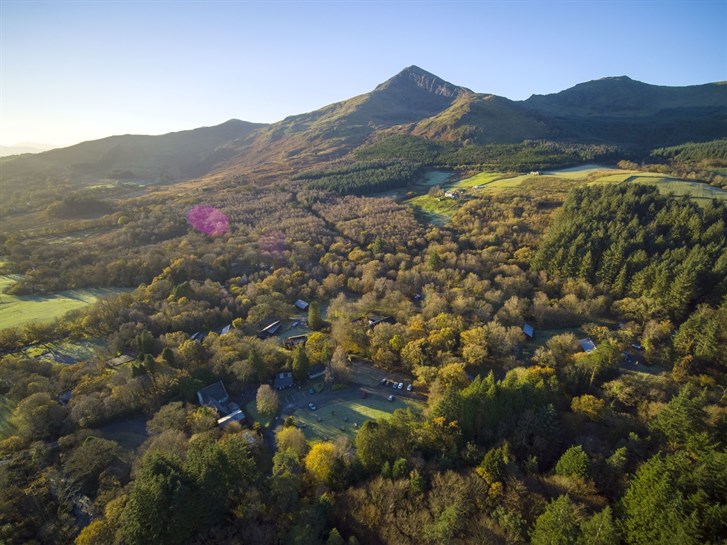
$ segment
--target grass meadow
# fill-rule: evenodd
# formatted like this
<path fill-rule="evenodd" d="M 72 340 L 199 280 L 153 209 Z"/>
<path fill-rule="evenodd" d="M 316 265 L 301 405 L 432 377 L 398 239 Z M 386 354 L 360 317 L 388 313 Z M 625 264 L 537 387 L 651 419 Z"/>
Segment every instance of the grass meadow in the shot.
<path fill-rule="evenodd" d="M 296 410 L 293 415 L 309 440 L 334 440 L 342 435 L 346 435 L 353 440 L 357 430 L 368 420 L 372 420 L 387 417 L 396 410 L 409 408 L 416 411 L 422 411 L 425 405 L 423 402 L 394 394 L 394 401 L 389 401 L 380 394 L 370 394 L 365 400 L 360 397 L 358 389 L 343 392 L 335 399 L 318 404 L 317 411 L 312 411 L 307 408 Z"/>
<path fill-rule="evenodd" d="M 18 280 L 15 275 L 1 275 L 0 280 L 0 329 L 21 326 L 30 322 L 50 322 L 65 315 L 71 311 L 83 308 L 103 297 L 110 296 L 122 291 L 114 288 L 97 288 L 70 290 L 48 295 L 37 295 L 15 296 L 3 292 Z"/>

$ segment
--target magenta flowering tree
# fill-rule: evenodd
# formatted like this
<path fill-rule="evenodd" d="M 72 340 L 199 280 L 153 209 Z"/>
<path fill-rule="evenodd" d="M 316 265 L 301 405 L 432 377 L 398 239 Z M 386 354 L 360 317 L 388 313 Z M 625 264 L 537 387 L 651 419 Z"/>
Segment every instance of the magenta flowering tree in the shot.
<path fill-rule="evenodd" d="M 218 235 L 227 232 L 229 228 L 229 222 L 227 216 L 220 210 L 211 206 L 198 205 L 189 210 L 187 214 L 187 219 L 194 229 L 208 235 Z"/>

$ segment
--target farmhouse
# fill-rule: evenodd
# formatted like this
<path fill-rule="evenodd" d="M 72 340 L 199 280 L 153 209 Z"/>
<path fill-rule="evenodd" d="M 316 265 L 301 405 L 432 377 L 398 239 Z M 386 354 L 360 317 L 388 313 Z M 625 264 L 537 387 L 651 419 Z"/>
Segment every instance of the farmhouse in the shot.
<path fill-rule="evenodd" d="M 316 364 L 309 367 L 309 371 L 308 373 L 309 379 L 314 379 L 323 376 L 325 373 L 325 368 L 324 364 Z"/>
<path fill-rule="evenodd" d="M 302 311 L 304 311 L 308 309 L 309 305 L 309 303 L 304 301 L 300 299 L 299 299 L 295 301 L 294 306 L 298 309 Z"/>
<path fill-rule="evenodd" d="M 584 339 L 580 339 L 579 342 L 581 348 L 584 352 L 589 353 L 595 350 L 596 349 L 596 345 L 594 341 L 593 342 L 590 338 L 586 338 Z"/>
<path fill-rule="evenodd" d="M 229 396 L 221 380 L 202 389 L 197 392 L 197 398 L 200 405 L 212 407 L 219 412 L 227 413 L 225 405 L 229 399 Z"/>
<path fill-rule="evenodd" d="M 274 389 L 281 390 L 287 388 L 291 388 L 294 383 L 293 374 L 289 370 L 284 372 L 279 372 L 275 374 L 273 385 Z"/>
<path fill-rule="evenodd" d="M 453 191 L 449 191 L 445 192 L 444 196 L 447 198 L 454 199 L 459 199 L 463 196 L 464 192 L 461 190 L 451 190 Z"/>
<path fill-rule="evenodd" d="M 197 398 L 200 405 L 213 408 L 218 414 L 217 424 L 222 428 L 233 422 L 246 423 L 246 417 L 240 408 L 236 403 L 229 401 L 229 396 L 221 380 L 202 389 L 197 392 Z"/>

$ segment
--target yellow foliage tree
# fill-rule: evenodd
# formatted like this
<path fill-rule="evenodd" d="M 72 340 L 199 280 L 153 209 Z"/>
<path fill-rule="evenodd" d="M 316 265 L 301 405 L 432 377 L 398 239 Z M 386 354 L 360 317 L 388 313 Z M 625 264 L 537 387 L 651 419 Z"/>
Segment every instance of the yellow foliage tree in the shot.
<path fill-rule="evenodd" d="M 599 399 L 592 395 L 586 394 L 586 395 L 574 397 L 571 402 L 571 408 L 573 412 L 583 414 L 593 421 L 597 421 L 603 418 L 606 409 L 604 400 Z"/>
<path fill-rule="evenodd" d="M 104 543 L 112 543 L 114 539 L 114 533 L 104 519 L 102 519 L 93 521 L 81 531 L 74 541 L 75 545 L 94 545 Z"/>
<path fill-rule="evenodd" d="M 336 459 L 336 449 L 334 444 L 329 442 L 318 442 L 313 444 L 310 450 L 304 460 L 305 467 L 309 475 L 317 482 L 321 484 L 326 484 L 330 483 L 333 476 L 334 466 Z"/>
<path fill-rule="evenodd" d="M 291 449 L 300 459 L 308 452 L 308 443 L 302 431 L 294 426 L 289 426 L 280 428 L 276 433 L 275 439 L 278 450 L 282 451 Z"/>

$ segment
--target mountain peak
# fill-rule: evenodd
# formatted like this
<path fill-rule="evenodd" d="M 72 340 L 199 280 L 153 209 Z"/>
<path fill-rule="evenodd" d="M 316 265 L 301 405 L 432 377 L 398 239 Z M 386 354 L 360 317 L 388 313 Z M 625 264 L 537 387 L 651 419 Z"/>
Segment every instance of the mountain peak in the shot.
<path fill-rule="evenodd" d="M 405 91 L 418 90 L 422 90 L 428 93 L 452 99 L 464 94 L 473 93 L 468 89 L 454 85 L 423 69 L 414 65 L 405 68 L 397 74 L 385 82 L 376 87 L 375 92 L 379 92 L 387 90 Z"/>
<path fill-rule="evenodd" d="M 595 81 L 624 81 L 629 82 L 634 81 L 629 77 L 625 75 L 621 75 L 623 76 L 613 76 L 603 77 Z"/>

